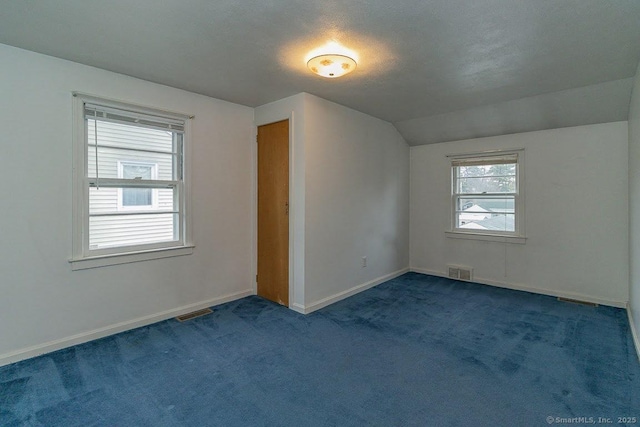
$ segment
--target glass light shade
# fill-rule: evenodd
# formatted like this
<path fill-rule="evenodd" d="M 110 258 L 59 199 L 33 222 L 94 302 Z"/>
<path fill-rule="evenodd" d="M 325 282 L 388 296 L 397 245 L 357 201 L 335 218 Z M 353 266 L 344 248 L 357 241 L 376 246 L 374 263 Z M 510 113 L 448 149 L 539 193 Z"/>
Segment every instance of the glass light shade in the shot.
<path fill-rule="evenodd" d="M 348 74 L 356 68 L 356 61 L 347 56 L 336 54 L 324 54 L 311 58 L 307 63 L 308 68 L 314 73 L 327 78 L 336 78 Z"/>

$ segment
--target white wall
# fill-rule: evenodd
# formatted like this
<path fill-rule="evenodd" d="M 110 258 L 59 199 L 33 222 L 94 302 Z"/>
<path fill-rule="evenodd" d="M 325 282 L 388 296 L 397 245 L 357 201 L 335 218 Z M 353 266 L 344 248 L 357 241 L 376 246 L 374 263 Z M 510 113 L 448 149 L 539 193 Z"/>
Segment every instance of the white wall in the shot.
<path fill-rule="evenodd" d="M 0 196 L 0 216 L 2 223 L 0 245 L 0 346 L 0 364 L 160 319 L 251 293 L 251 175 L 251 146 L 253 127 L 253 109 L 18 49 L 0 45 L 0 116 L 2 120 L 2 153 L 0 157 L 0 176 L 4 184 Z M 193 255 L 71 272 L 68 260 L 71 254 L 72 117 L 72 90 L 127 102 L 196 115 L 192 127 L 192 209 L 195 249 Z"/>
<path fill-rule="evenodd" d="M 415 270 L 445 275 L 447 263 L 467 265 L 474 268 L 474 280 L 549 294 L 570 297 L 624 307 L 628 299 L 628 159 L 628 135 L 626 122 L 615 122 L 421 146 L 411 148 L 411 267 Z M 523 244 L 478 241 L 447 238 L 444 233 L 450 226 L 450 167 L 446 155 L 487 150 L 525 148 L 525 182 L 526 198 L 525 221 L 527 241 Z"/>
<path fill-rule="evenodd" d="M 629 115 L 629 200 L 630 209 L 629 213 L 630 235 L 630 303 L 629 309 L 637 352 L 640 356 L 640 64 L 635 77 L 634 83 Z"/>
<path fill-rule="evenodd" d="M 306 216 L 305 221 L 306 238 L 305 255 L 305 303 L 307 311 L 319 308 L 354 291 L 363 289 L 405 271 L 409 263 L 408 249 L 409 231 L 409 147 L 393 126 L 389 123 L 308 94 L 305 99 Z M 367 256 L 367 267 L 361 268 L 362 256 Z"/>
<path fill-rule="evenodd" d="M 391 124 L 356 111 L 305 93 L 302 93 L 255 109 L 256 125 L 271 123 L 291 117 L 291 186 L 290 203 L 292 215 L 292 289 L 291 308 L 304 313 L 310 312 L 404 272 L 408 270 L 409 147 Z M 363 256 L 367 256 L 368 266 L 362 269 L 361 262 Z"/>

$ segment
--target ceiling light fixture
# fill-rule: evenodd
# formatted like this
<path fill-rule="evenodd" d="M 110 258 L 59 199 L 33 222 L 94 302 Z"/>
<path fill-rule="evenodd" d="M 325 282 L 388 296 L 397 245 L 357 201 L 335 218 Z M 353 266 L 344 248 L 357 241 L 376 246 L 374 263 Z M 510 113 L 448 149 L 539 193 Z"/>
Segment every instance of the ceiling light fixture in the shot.
<path fill-rule="evenodd" d="M 354 59 L 348 56 L 339 54 L 324 54 L 322 55 L 316 56 L 310 59 L 307 63 L 308 68 L 314 73 L 323 77 L 330 78 L 336 78 L 347 74 L 353 71 L 357 65 Z"/>

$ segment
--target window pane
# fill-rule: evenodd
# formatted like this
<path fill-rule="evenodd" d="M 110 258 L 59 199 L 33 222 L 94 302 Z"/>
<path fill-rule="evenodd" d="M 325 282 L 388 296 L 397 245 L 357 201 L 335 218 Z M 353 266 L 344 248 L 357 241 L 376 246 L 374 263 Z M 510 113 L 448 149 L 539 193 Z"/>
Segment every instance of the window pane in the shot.
<path fill-rule="evenodd" d="M 124 173 L 126 165 L 140 163 L 148 165 L 157 165 L 156 170 L 156 176 L 150 179 L 166 180 L 176 180 L 174 172 L 174 159 L 175 155 L 162 153 L 151 153 L 109 148 L 98 146 L 98 176 L 101 178 L 125 178 Z M 88 178 L 96 178 L 96 151 L 94 146 L 88 148 Z M 131 175 L 134 178 L 141 175 L 135 173 L 134 170 L 130 169 Z M 119 174 L 119 163 L 122 170 L 122 175 Z M 149 179 L 149 178 L 142 177 L 142 179 Z"/>
<path fill-rule="evenodd" d="M 174 193 L 175 189 L 170 188 L 166 189 L 132 188 L 116 188 L 102 187 L 98 188 L 92 187 L 89 190 L 89 214 L 101 214 L 114 213 L 118 212 L 119 200 L 121 196 L 121 205 L 124 207 L 140 207 L 144 210 L 153 211 L 159 210 L 166 211 L 174 211 Z M 151 195 L 150 202 L 144 205 L 125 205 L 125 197 L 134 197 L 125 195 L 134 193 Z M 154 198 L 158 201 L 153 205 Z M 143 201 L 149 201 L 148 198 Z M 140 195 L 140 198 L 145 197 Z"/>
<path fill-rule="evenodd" d="M 177 193 L 177 189 L 173 189 L 169 188 L 170 189 L 153 189 L 156 193 L 157 201 L 157 209 L 159 210 L 172 211 L 178 211 L 177 205 L 174 205 L 174 192 Z"/>
<path fill-rule="evenodd" d="M 134 188 L 124 188 L 122 191 L 122 206 L 147 206 L 151 207 L 153 205 L 152 194 L 152 189 L 144 188 L 146 189 Z"/>
<path fill-rule="evenodd" d="M 141 179 L 148 180 L 152 179 L 152 172 L 153 166 L 148 165 L 132 164 L 124 164 L 122 167 L 122 178 L 129 179 Z"/>
<path fill-rule="evenodd" d="M 506 176 L 501 176 L 459 178 L 457 184 L 457 194 L 472 193 L 480 194 L 483 193 L 516 193 L 516 176 Z"/>
<path fill-rule="evenodd" d="M 115 147 L 162 151 L 170 153 L 175 151 L 173 140 L 176 134 L 170 131 L 166 131 L 103 121 L 98 120 L 98 145 L 107 145 Z M 87 136 L 89 145 L 95 145 L 95 120 L 87 119 Z"/>
<path fill-rule="evenodd" d="M 457 228 L 464 229 L 469 229 L 506 232 L 515 232 L 515 214 L 500 214 L 491 216 L 484 219 L 476 219 L 469 221 L 463 218 L 463 214 L 459 214 L 457 220 Z"/>
<path fill-rule="evenodd" d="M 153 202 L 152 195 L 152 189 L 146 188 L 122 188 L 122 206 L 152 206 Z M 129 179 L 136 179 L 151 180 L 153 167 L 148 165 L 132 164 L 124 164 L 122 167 L 122 178 Z"/>
<path fill-rule="evenodd" d="M 457 181 L 456 190 L 459 193 L 512 193 L 516 191 L 516 164 L 496 164 L 492 165 L 458 166 L 454 167 L 455 176 Z"/>
<path fill-rule="evenodd" d="M 138 214 L 140 215 L 108 216 L 90 217 L 89 222 L 90 249 L 98 249 L 154 243 L 175 241 L 179 239 L 177 231 L 178 214 L 164 214 L 152 215 Z"/>
<path fill-rule="evenodd" d="M 465 198 L 462 197 L 457 199 L 456 208 L 456 227 L 458 228 L 513 232 L 515 229 L 515 197 L 507 197 Z"/>
<path fill-rule="evenodd" d="M 504 197 L 478 197 L 474 198 L 464 197 L 458 197 L 457 210 L 468 212 L 485 212 L 490 214 L 509 213 L 515 213 L 515 196 L 506 196 Z"/>
<path fill-rule="evenodd" d="M 459 177 L 481 177 L 485 176 L 508 175 L 515 175 L 516 171 L 516 163 L 506 164 L 464 166 L 457 166 L 458 174 Z"/>

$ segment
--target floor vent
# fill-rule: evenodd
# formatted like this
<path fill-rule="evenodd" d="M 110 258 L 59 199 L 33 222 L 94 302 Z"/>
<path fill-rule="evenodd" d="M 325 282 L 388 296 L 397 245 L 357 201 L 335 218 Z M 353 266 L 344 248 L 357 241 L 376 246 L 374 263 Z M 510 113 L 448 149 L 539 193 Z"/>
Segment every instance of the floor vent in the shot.
<path fill-rule="evenodd" d="M 471 281 L 473 276 L 473 269 L 469 267 L 460 266 L 456 265 L 448 265 L 448 277 L 452 279 L 467 281 Z"/>
<path fill-rule="evenodd" d="M 200 310 L 199 310 L 179 316 L 178 315 L 175 319 L 179 321 L 179 322 L 183 322 L 194 318 L 206 315 L 212 313 L 212 310 L 208 308 Z"/>
<path fill-rule="evenodd" d="M 566 302 L 570 303 L 583 305 L 593 307 L 598 307 L 598 305 L 599 304 L 590 302 L 578 300 L 567 298 L 561 297 L 557 297 L 558 301 Z"/>

